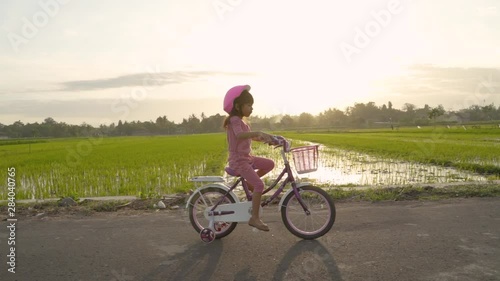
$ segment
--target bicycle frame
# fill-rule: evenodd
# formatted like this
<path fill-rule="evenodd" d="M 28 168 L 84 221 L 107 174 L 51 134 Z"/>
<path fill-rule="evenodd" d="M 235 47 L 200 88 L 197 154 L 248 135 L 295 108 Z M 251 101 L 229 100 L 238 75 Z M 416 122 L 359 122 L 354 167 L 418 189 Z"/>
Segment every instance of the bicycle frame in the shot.
<path fill-rule="evenodd" d="M 290 142 L 280 136 L 274 136 L 271 145 L 282 148 L 281 155 L 284 162 L 284 167 L 280 174 L 267 189 L 263 190 L 262 194 L 267 194 L 277 187 L 274 193 L 266 199 L 262 199 L 259 208 L 265 207 L 278 198 L 287 184 L 291 184 L 291 188 L 287 189 L 281 198 L 277 208 L 281 215 L 285 227 L 294 235 L 303 239 L 315 239 L 324 235 L 331 229 L 335 220 L 335 206 L 330 194 L 308 182 L 300 182 L 296 180 L 286 153 L 292 152 L 298 174 L 317 170 L 317 162 L 318 147 L 301 147 L 290 149 Z M 186 204 L 189 214 L 190 223 L 199 234 L 202 241 L 209 243 L 229 235 L 235 228 L 239 222 L 247 222 L 251 217 L 252 195 L 244 178 L 227 169 L 228 174 L 237 175 L 233 183 L 225 182 L 223 177 L 203 176 L 192 178 L 192 182 L 213 182 L 199 187 L 191 195 Z M 241 183 L 248 201 L 242 202 L 233 191 Z M 208 226 L 204 223 L 208 220 Z M 305 195 L 301 192 L 312 195 Z"/>
<path fill-rule="evenodd" d="M 264 190 L 262 194 L 265 194 L 274 189 L 286 174 L 287 176 L 278 189 L 274 193 L 271 197 L 267 198 L 265 201 L 261 202 L 261 206 L 264 207 L 268 205 L 280 195 L 283 191 L 286 185 L 290 183 L 295 196 L 302 207 L 307 214 L 310 213 L 306 205 L 303 201 L 301 197 L 299 192 L 299 188 L 293 174 L 290 164 L 286 155 L 286 145 L 282 145 L 281 154 L 285 166 L 280 174 L 268 188 Z M 224 196 L 214 205 L 210 211 L 214 212 L 217 207 L 238 185 L 241 182 L 246 195 L 247 200 L 250 201 L 252 200 L 252 196 L 245 181 L 243 177 L 239 176 L 238 178 L 231 186 Z"/>

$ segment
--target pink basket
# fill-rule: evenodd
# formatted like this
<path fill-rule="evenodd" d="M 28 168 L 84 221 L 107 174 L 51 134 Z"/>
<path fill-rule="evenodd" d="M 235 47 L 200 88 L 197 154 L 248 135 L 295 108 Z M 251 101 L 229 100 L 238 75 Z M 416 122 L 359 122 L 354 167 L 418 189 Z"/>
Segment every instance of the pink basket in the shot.
<path fill-rule="evenodd" d="M 313 145 L 309 146 L 306 146 L 294 148 L 291 150 L 295 166 L 296 171 L 300 174 L 312 172 L 316 171 L 318 168 L 318 163 L 319 153 L 318 149 L 319 145 Z"/>

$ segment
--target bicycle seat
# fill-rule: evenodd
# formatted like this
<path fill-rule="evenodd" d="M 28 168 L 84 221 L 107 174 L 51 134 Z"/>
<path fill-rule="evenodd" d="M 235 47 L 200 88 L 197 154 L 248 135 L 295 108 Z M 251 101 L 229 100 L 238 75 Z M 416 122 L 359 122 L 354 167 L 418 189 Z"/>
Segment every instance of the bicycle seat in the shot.
<path fill-rule="evenodd" d="M 234 170 L 229 167 L 226 167 L 225 170 L 229 175 L 237 177 L 241 175 Z"/>

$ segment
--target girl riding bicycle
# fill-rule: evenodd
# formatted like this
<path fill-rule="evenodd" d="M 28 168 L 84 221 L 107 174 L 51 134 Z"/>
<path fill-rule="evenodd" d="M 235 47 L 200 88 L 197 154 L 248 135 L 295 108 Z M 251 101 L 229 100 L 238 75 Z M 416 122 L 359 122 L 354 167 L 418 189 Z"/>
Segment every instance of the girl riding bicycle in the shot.
<path fill-rule="evenodd" d="M 226 94 L 224 100 L 224 109 L 229 115 L 224 122 L 224 127 L 227 133 L 229 155 L 228 160 L 229 167 L 242 176 L 249 185 L 249 189 L 253 191 L 252 200 L 252 212 L 248 224 L 260 230 L 269 231 L 269 227 L 260 218 L 259 210 L 260 209 L 262 193 L 264 189 L 264 184 L 261 178 L 275 167 L 273 160 L 251 155 L 251 141 L 254 140 L 269 143 L 273 143 L 273 136 L 262 132 L 251 131 L 250 127 L 243 119 L 243 117 L 249 117 L 252 112 L 252 108 L 254 101 L 252 96 L 249 92 L 251 86 L 245 85 L 232 87 Z"/>

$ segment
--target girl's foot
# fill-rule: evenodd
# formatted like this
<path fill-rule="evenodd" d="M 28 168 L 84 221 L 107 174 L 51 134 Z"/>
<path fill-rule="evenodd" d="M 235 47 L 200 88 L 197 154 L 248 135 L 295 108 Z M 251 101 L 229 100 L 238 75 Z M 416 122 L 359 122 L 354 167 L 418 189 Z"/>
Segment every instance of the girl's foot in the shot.
<path fill-rule="evenodd" d="M 268 225 L 264 223 L 259 219 L 250 218 L 250 220 L 248 222 L 249 225 L 263 231 L 269 231 L 269 229 Z"/>

